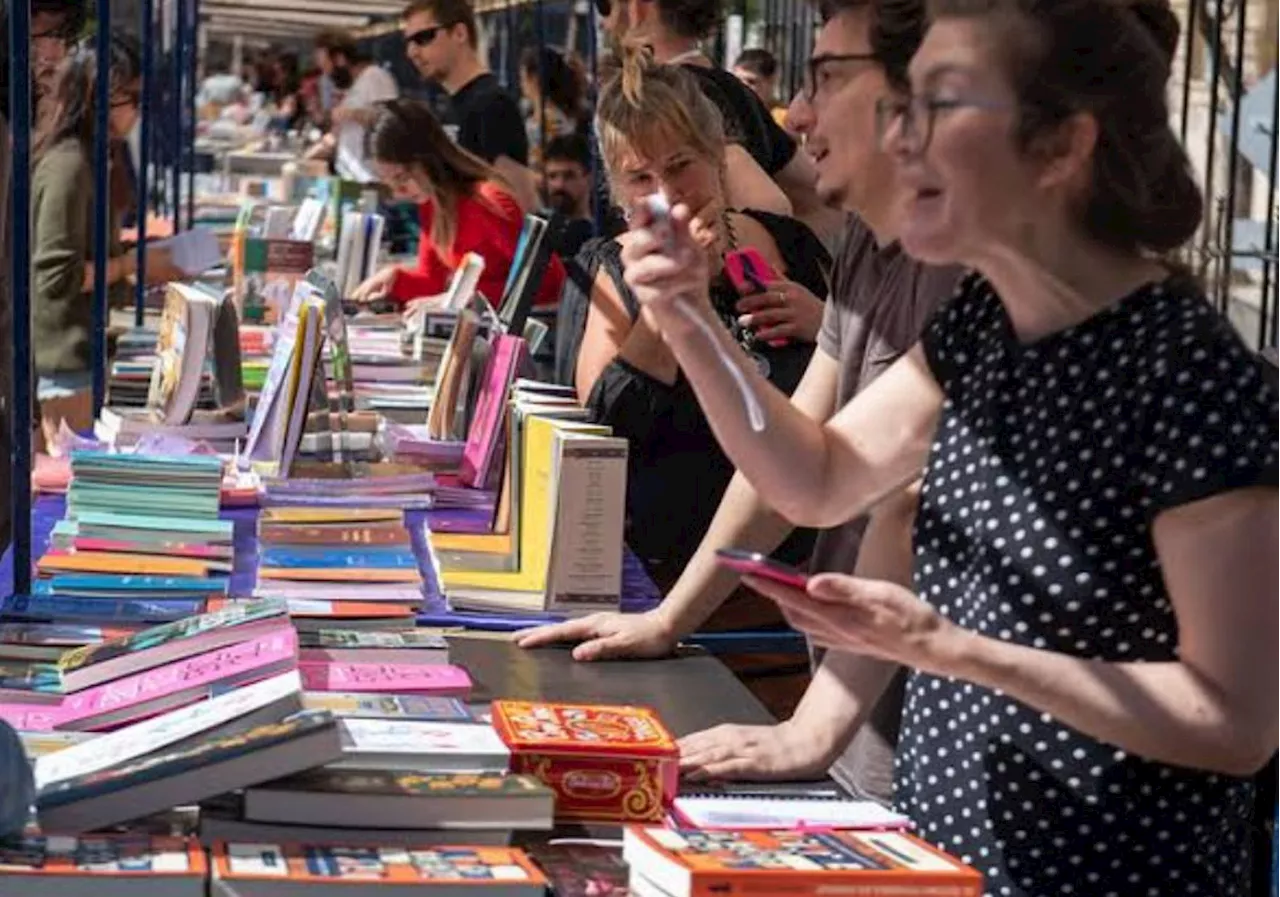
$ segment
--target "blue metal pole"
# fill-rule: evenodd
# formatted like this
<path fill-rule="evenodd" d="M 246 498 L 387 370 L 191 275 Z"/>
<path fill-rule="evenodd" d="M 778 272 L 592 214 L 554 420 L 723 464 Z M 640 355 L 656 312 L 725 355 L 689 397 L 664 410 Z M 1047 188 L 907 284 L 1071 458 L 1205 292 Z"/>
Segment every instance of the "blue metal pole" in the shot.
<path fill-rule="evenodd" d="M 107 264 L 111 246 L 110 171 L 111 136 L 109 131 L 111 86 L 110 82 L 111 40 L 110 0 L 96 0 L 97 28 L 95 43 L 97 60 L 94 176 L 95 192 L 94 215 L 94 290 L 92 300 L 92 391 L 95 417 L 105 402 L 106 390 L 108 303 Z"/>
<path fill-rule="evenodd" d="M 141 98 L 141 122 L 139 167 L 137 181 L 138 185 L 136 267 L 135 326 L 141 327 L 145 321 L 147 219 L 150 206 L 150 174 L 152 129 L 151 124 L 152 102 L 151 98 L 154 88 L 154 41 L 147 37 L 153 35 L 154 10 L 153 0 L 141 0 L 142 61 L 143 79 Z"/>
<path fill-rule="evenodd" d="M 196 159 L 195 145 L 198 115 L 197 100 L 199 89 L 199 64 L 198 55 L 199 49 L 198 34 L 200 26 L 199 0 L 178 0 L 184 3 L 190 2 L 190 42 L 188 56 L 189 67 L 188 94 L 188 130 L 184 138 L 184 151 L 187 155 L 187 219 L 189 227 L 194 226 L 195 216 L 195 181 Z"/>
<path fill-rule="evenodd" d="M 185 156 L 184 145 L 185 94 L 184 90 L 188 73 L 185 61 L 186 20 L 187 4 L 184 0 L 175 0 L 175 22 L 172 46 L 170 81 L 171 96 L 172 126 L 169 130 L 172 168 L 172 191 L 171 212 L 175 234 L 181 228 L 182 188 L 182 164 Z"/>
<path fill-rule="evenodd" d="M 31 246 L 30 241 L 31 156 L 30 135 L 32 112 L 30 85 L 30 11 L 28 2 L 10 3 L 10 112 L 12 132 L 11 216 L 12 240 L 9 275 L 12 289 L 13 330 L 12 462 L 11 505 L 13 541 L 13 582 L 15 595 L 29 595 L 31 590 L 31 523 L 32 371 L 30 269 Z"/>

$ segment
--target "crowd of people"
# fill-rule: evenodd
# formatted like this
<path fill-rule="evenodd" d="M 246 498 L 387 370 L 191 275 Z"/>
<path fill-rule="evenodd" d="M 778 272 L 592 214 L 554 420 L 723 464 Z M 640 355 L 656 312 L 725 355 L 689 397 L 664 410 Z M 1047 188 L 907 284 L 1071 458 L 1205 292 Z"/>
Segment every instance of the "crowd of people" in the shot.
<path fill-rule="evenodd" d="M 282 120 L 323 130 L 310 155 L 369 174 L 396 200 L 417 205 L 422 228 L 417 261 L 380 270 L 352 298 L 402 303 L 440 293 L 466 252 L 486 258 L 482 294 L 500 296 L 527 210 L 553 208 L 565 224 L 536 301 L 557 313 L 555 376 L 575 388 L 591 416 L 630 443 L 626 539 L 667 597 L 647 614 L 599 614 L 519 634 L 522 647 L 571 642 L 575 659 L 656 658 L 745 599 L 741 580 L 716 563 L 718 548 L 755 549 L 814 571 L 805 590 L 747 578 L 813 646 L 813 677 L 790 717 L 770 727 L 721 726 L 681 740 L 681 767 L 689 778 L 794 779 L 832 772 L 856 794 L 899 806 L 927 838 L 982 871 L 989 895 L 1248 894 L 1253 776 L 1277 748 L 1277 397 L 1254 358 L 1176 256 L 1201 225 L 1203 198 L 1169 120 L 1166 93 L 1180 26 L 1166 0 L 826 0 L 801 91 L 780 109 L 776 59 L 749 49 L 724 71 L 702 45 L 721 18 L 719 4 L 692 0 L 594 0 L 610 50 L 594 84 L 573 55 L 542 47 L 520 56 L 518 100 L 487 67 L 479 22 L 467 0 L 413 0 L 400 18 L 406 59 L 448 98 L 444 114 L 413 98 L 347 34 L 319 35 L 310 77 L 284 56 L 253 70 Z M 45 426 L 82 423 L 88 406 L 94 60 L 34 45 L 39 96 L 33 172 L 35 355 Z M 112 44 L 111 137 L 121 139 L 137 116 L 137 51 Z M 136 274 L 115 251 L 106 269 L 114 285 Z M 647 198 L 660 192 L 674 210 L 658 223 Z"/>

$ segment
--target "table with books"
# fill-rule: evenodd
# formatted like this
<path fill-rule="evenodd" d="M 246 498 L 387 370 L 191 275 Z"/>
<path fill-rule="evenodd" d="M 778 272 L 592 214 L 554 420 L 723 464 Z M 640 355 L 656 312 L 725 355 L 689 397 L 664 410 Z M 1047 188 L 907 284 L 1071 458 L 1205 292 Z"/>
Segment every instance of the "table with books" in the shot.
<path fill-rule="evenodd" d="M 523 651 L 509 641 L 510 629 L 596 610 L 644 611 L 661 598 L 623 541 L 628 443 L 588 420 L 571 389 L 521 378 L 531 351 L 524 325 L 545 257 L 545 223 L 532 225 L 497 309 L 475 294 L 476 260 L 462 264 L 443 301 L 455 324 L 434 350 L 406 323 L 359 328 L 347 320 L 340 298 L 374 266 L 378 216 L 335 206 L 339 280 L 294 271 L 274 327 L 242 328 L 233 299 L 172 285 L 154 344 L 144 410 L 105 409 L 92 438 L 71 440 L 66 495 L 42 495 L 33 510 L 33 593 L 6 597 L 0 617 L 0 717 L 20 732 L 37 784 L 31 824 L 23 836 L 0 844 L 0 896 L 48 897 L 364 897 L 385 893 L 412 897 L 653 895 L 856 893 L 868 897 L 981 894 L 980 876 L 908 834 L 909 820 L 870 803 L 849 800 L 832 782 L 699 786 L 679 781 L 677 738 L 719 723 L 770 724 L 770 714 L 718 660 L 694 648 L 660 661 L 578 664 L 563 647 Z M 237 348 L 253 349 L 261 361 L 250 397 Z M 312 201 L 306 218 L 313 232 L 330 206 Z M 15 579 L 6 553 L 0 583 Z M 142 370 L 121 371 L 136 389 Z"/>

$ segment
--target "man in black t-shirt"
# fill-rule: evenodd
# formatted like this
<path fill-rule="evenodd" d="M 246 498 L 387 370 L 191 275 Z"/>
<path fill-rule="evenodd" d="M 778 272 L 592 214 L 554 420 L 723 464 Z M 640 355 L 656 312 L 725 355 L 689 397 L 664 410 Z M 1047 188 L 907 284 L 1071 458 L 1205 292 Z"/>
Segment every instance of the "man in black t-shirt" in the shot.
<path fill-rule="evenodd" d="M 482 62 L 478 51 L 479 35 L 474 12 L 467 0 L 415 0 L 402 13 L 402 30 L 405 38 L 407 56 L 424 78 L 441 86 L 450 95 L 450 115 L 444 125 L 459 145 L 490 163 L 514 190 L 518 201 L 527 210 L 535 208 L 537 201 L 534 177 L 528 166 L 529 147 L 523 119 L 517 103 Z"/>
<path fill-rule="evenodd" d="M 582 134 L 570 134 L 557 137 L 548 142 L 544 155 L 545 177 L 545 198 L 547 206 L 560 215 L 563 222 L 556 248 L 563 259 L 574 258 L 583 244 L 594 236 L 595 231 L 591 208 L 592 175 L 589 142 Z"/>
<path fill-rule="evenodd" d="M 794 216 L 808 224 L 829 247 L 843 228 L 844 214 L 821 203 L 815 189 L 816 174 L 810 159 L 797 151 L 796 141 L 777 124 L 761 99 L 732 74 L 715 66 L 702 52 L 699 45 L 722 18 L 721 0 L 613 0 L 601 26 L 614 37 L 639 39 L 652 48 L 655 62 L 681 65 L 697 78 L 705 95 L 718 107 L 725 121 L 727 135 L 733 142 L 726 154 L 730 200 L 738 208 L 752 208 Z"/>

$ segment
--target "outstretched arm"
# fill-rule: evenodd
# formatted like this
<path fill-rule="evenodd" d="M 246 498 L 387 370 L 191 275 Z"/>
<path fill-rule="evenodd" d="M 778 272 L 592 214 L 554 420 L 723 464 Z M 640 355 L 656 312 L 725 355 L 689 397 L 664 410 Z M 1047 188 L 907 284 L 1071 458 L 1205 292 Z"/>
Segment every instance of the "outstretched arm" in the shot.
<path fill-rule="evenodd" d="M 649 227 L 652 218 L 643 207 L 632 214 L 637 228 L 621 252 L 629 285 L 658 328 L 693 387 L 722 448 L 768 505 L 797 525 L 829 527 L 858 516 L 886 496 L 918 477 L 926 459 L 943 398 L 918 345 L 825 425 L 802 414 L 760 374 L 724 328 L 716 325 L 708 294 L 707 262 L 688 234 L 689 209 L 677 205 L 670 223 L 671 238 Z M 764 428 L 756 432 L 740 387 L 744 381 L 763 408 Z"/>

